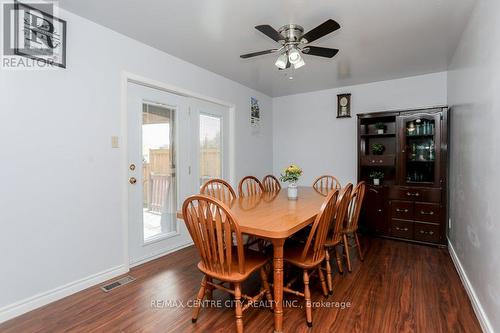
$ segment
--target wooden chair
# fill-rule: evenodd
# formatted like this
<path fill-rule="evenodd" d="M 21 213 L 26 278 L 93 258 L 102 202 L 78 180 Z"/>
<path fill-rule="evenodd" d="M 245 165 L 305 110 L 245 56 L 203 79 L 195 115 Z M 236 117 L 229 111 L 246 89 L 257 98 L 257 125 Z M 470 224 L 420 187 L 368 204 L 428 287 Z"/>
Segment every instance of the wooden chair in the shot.
<path fill-rule="evenodd" d="M 264 192 L 264 188 L 262 184 L 259 179 L 253 176 L 246 176 L 239 182 L 238 189 L 238 195 L 241 197 L 249 196 L 251 195 L 255 195 Z"/>
<path fill-rule="evenodd" d="M 238 189 L 238 194 L 240 198 L 245 197 L 256 195 L 264 192 L 264 188 L 262 184 L 259 179 L 253 176 L 246 176 L 239 182 Z M 249 236 L 246 241 L 245 246 L 249 247 L 255 244 L 257 244 L 259 251 L 263 252 L 266 246 L 265 241 L 257 237 Z M 261 198 L 260 196 L 254 198 L 253 202 L 257 204 L 260 202 Z"/>
<path fill-rule="evenodd" d="M 321 265 L 325 259 L 325 248 L 324 248 L 330 222 L 333 218 L 335 214 L 338 191 L 336 190 L 329 193 L 323 203 L 318 214 L 313 222 L 311 230 L 305 244 L 298 243 L 293 246 L 285 246 L 284 255 L 284 261 L 297 267 L 303 270 L 304 291 L 301 292 L 289 289 L 294 282 L 293 280 L 284 286 L 283 291 L 289 293 L 300 296 L 305 298 L 306 304 L 306 320 L 309 327 L 312 327 L 312 318 L 311 295 L 309 285 L 309 271 L 316 270 L 319 276 L 324 296 L 328 295 L 327 287 Z"/>
<path fill-rule="evenodd" d="M 341 189 L 341 185 L 339 181 L 336 177 L 329 175 L 324 175 L 315 179 L 313 183 L 313 188 L 320 193 L 324 194 L 325 195 L 332 190 L 339 190 Z"/>
<path fill-rule="evenodd" d="M 337 199 L 336 206 L 336 213 L 334 217 L 330 222 L 331 223 L 325 246 L 326 268 L 327 280 L 329 293 L 333 294 L 333 282 L 331 264 L 330 262 L 331 258 L 331 251 L 334 251 L 338 268 L 340 273 L 343 273 L 341 256 L 337 250 L 337 246 L 342 244 L 343 236 L 343 230 L 344 222 L 346 218 L 349 206 L 353 185 L 349 183 L 341 191 Z"/>
<path fill-rule="evenodd" d="M 210 293 L 215 288 L 228 292 L 234 296 L 235 303 L 236 329 L 238 333 L 243 333 L 243 324 L 242 315 L 244 311 L 250 307 L 252 302 L 258 302 L 265 294 L 268 301 L 272 301 L 270 290 L 264 266 L 268 262 L 268 258 L 259 253 L 244 248 L 237 218 L 223 202 L 205 195 L 194 195 L 185 200 L 182 210 L 185 222 L 188 230 L 200 255 L 201 260 L 198 264 L 198 269 L 204 274 L 193 310 L 192 323 L 196 323 L 199 313 L 201 303 L 207 292 Z M 241 283 L 259 269 L 263 287 L 259 294 L 253 297 L 242 294 Z M 234 288 L 225 287 L 223 283 L 230 283 Z M 233 238 L 236 239 L 236 246 L 233 245 Z M 217 279 L 220 283 L 212 282 Z"/>
<path fill-rule="evenodd" d="M 352 272 L 349 252 L 349 248 L 357 247 L 357 249 L 360 260 L 362 261 L 364 260 L 361 249 L 359 239 L 357 234 L 359 217 L 366 189 L 366 185 L 364 181 L 360 181 L 357 185 L 351 195 L 348 212 L 346 218 L 345 223 L 343 227 L 342 234 L 347 263 L 348 271 Z M 349 238 L 354 239 L 355 242 L 353 246 L 349 242 Z"/>
<path fill-rule="evenodd" d="M 200 190 L 200 194 L 204 194 L 215 198 L 225 203 L 230 206 L 232 202 L 236 199 L 236 194 L 234 190 L 229 183 L 221 179 L 212 179 L 203 184 Z"/>
<path fill-rule="evenodd" d="M 281 190 L 281 186 L 280 183 L 277 178 L 272 175 L 268 175 L 264 177 L 262 182 L 264 189 L 265 192 L 276 192 Z"/>

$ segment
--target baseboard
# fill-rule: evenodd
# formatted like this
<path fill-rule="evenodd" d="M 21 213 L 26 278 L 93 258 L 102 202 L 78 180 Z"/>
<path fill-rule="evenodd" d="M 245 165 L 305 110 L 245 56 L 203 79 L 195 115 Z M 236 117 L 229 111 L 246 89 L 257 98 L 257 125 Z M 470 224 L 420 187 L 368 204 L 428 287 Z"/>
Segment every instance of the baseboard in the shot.
<path fill-rule="evenodd" d="M 160 251 L 139 259 L 136 261 L 132 263 L 130 263 L 130 268 L 138 266 L 150 261 L 157 259 L 161 257 L 177 251 L 185 248 L 190 246 L 194 244 L 191 240 L 186 243 L 180 245 L 168 250 L 164 251 Z"/>
<path fill-rule="evenodd" d="M 84 278 L 36 295 L 6 306 L 1 308 L 0 309 L 0 323 L 1 323 L 30 311 L 48 304 L 78 292 L 128 272 L 129 268 L 124 265 L 120 265 L 115 267 Z"/>
<path fill-rule="evenodd" d="M 472 304 L 475 313 L 478 319 L 483 332 L 488 333 L 494 333 L 493 328 L 482 306 L 472 285 L 469 280 L 465 271 L 450 241 L 448 239 L 448 247 L 450 255 L 462 282 Z"/>

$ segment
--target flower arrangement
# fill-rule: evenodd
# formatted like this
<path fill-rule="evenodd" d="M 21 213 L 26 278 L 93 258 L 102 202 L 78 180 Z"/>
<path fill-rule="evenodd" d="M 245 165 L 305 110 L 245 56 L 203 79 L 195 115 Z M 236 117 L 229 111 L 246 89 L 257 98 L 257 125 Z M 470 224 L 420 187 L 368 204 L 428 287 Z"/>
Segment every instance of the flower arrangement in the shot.
<path fill-rule="evenodd" d="M 295 165 L 291 164 L 291 165 L 284 169 L 283 170 L 281 175 L 280 176 L 280 180 L 283 182 L 287 182 L 289 183 L 288 188 L 288 199 L 291 200 L 297 200 L 298 196 L 298 192 L 297 185 L 296 183 L 303 172 L 301 168 Z"/>
<path fill-rule="evenodd" d="M 280 180 L 283 182 L 296 183 L 299 179 L 303 172 L 301 168 L 295 165 L 291 164 L 291 165 L 284 169 L 283 170 L 281 175 L 280 176 Z"/>

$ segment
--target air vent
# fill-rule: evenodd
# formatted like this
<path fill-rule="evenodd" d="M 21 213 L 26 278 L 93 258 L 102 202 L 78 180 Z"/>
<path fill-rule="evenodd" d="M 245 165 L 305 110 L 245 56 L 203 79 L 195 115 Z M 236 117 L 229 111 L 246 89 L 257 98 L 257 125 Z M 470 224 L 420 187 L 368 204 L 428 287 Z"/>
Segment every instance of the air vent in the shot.
<path fill-rule="evenodd" d="M 108 292 L 119 287 L 127 284 L 134 281 L 136 279 L 130 276 L 126 276 L 122 278 L 111 283 L 101 287 L 101 288 L 104 292 Z"/>

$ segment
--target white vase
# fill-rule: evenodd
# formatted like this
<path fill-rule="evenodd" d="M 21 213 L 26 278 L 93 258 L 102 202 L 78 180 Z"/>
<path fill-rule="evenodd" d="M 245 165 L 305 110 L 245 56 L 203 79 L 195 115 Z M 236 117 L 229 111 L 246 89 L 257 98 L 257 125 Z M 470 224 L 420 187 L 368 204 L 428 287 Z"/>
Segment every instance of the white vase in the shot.
<path fill-rule="evenodd" d="M 291 200 L 297 200 L 298 196 L 298 192 L 297 185 L 296 183 L 289 183 L 288 188 L 288 199 Z"/>
<path fill-rule="evenodd" d="M 379 186 L 380 184 L 380 179 L 373 179 L 373 183 L 375 186 Z"/>

